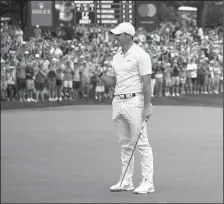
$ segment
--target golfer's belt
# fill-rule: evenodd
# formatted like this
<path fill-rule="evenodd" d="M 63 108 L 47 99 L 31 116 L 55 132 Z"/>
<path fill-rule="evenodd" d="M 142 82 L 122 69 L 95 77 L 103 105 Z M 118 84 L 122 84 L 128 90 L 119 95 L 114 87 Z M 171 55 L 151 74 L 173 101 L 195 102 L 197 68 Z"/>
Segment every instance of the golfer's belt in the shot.
<path fill-rule="evenodd" d="M 127 94 L 123 94 L 115 95 L 115 97 L 119 97 L 121 99 L 127 99 L 132 98 L 139 94 L 143 94 L 141 93 L 129 93 Z"/>

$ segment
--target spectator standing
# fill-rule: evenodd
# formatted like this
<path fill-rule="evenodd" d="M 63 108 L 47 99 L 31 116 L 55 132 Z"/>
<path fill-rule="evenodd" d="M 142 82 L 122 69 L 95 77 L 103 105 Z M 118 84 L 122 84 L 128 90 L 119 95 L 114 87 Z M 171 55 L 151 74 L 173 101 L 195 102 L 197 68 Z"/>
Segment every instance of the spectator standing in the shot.
<path fill-rule="evenodd" d="M 58 42 L 54 42 L 53 47 L 50 51 L 51 57 L 54 58 L 61 59 L 63 55 L 63 53 L 58 44 L 56 43 Z"/>
<path fill-rule="evenodd" d="M 171 77 L 172 73 L 172 68 L 170 63 L 168 63 L 167 62 L 166 67 L 164 71 L 164 78 L 165 92 L 165 96 L 168 96 L 166 97 L 170 96 L 170 87 L 172 87 L 172 81 Z"/>
<path fill-rule="evenodd" d="M 16 69 L 11 66 L 9 66 L 7 70 L 6 75 L 7 83 L 8 95 L 10 99 L 10 100 L 15 101 L 16 93 Z"/>
<path fill-rule="evenodd" d="M 81 73 L 80 69 L 78 65 L 78 59 L 77 59 L 75 60 L 74 61 L 74 68 L 73 83 L 73 98 L 75 99 L 79 99 L 79 95 L 81 88 Z"/>
<path fill-rule="evenodd" d="M 23 33 L 22 29 L 18 26 L 17 25 L 15 32 L 15 39 L 16 41 L 20 46 L 23 42 Z"/>
<path fill-rule="evenodd" d="M 41 97 L 41 101 L 44 101 L 44 94 L 45 82 L 48 71 L 49 70 L 44 67 L 44 63 L 46 60 L 46 56 L 44 56 L 44 59 L 39 61 L 38 64 L 38 69 L 36 73 L 35 74 L 35 83 L 36 95 L 36 99 L 38 103 L 39 101 L 39 94 Z"/>
<path fill-rule="evenodd" d="M 175 59 L 173 60 L 172 69 L 172 95 L 173 97 L 177 96 L 181 96 L 179 94 L 180 78 L 180 69 L 177 59 Z"/>
<path fill-rule="evenodd" d="M 33 95 L 35 86 L 34 83 L 34 69 L 31 62 L 31 58 L 29 56 L 29 52 L 25 52 L 26 56 L 25 55 L 26 59 L 25 57 L 26 65 L 26 81 L 27 97 L 27 102 L 34 102 Z"/>
<path fill-rule="evenodd" d="M 64 62 L 61 62 L 57 59 L 56 58 L 57 62 L 56 60 L 57 65 L 56 74 L 56 97 L 55 101 L 56 100 L 62 101 L 62 96 L 63 86 L 63 82 L 64 74 L 65 66 Z"/>
<path fill-rule="evenodd" d="M 163 85 L 163 76 L 164 68 L 161 61 L 158 61 L 158 63 L 155 69 L 155 73 L 156 85 L 155 83 L 156 91 L 156 96 L 158 97 L 162 97 Z"/>
<path fill-rule="evenodd" d="M 101 101 L 102 103 L 104 94 L 105 90 L 105 86 L 104 83 L 100 77 L 95 78 L 97 79 L 96 87 L 95 92 L 95 98 L 97 101 L 98 99 L 100 103 Z"/>
<path fill-rule="evenodd" d="M 142 28 L 139 28 L 138 35 L 137 34 L 138 38 L 138 42 L 143 43 L 147 42 L 146 41 L 146 35 L 144 33 Z"/>
<path fill-rule="evenodd" d="M 55 98 L 56 82 L 56 77 L 57 63 L 57 59 L 55 58 L 52 59 L 52 64 L 50 65 L 50 69 L 47 75 L 48 79 L 48 83 L 49 95 L 49 101 L 56 101 Z"/>
<path fill-rule="evenodd" d="M 20 102 L 22 102 L 26 100 L 25 98 L 26 84 L 26 66 L 27 66 L 26 64 L 24 55 L 22 55 L 22 58 L 20 62 L 17 67 L 17 87 L 18 85 L 19 96 Z"/>
<path fill-rule="evenodd" d="M 186 67 L 188 74 L 188 78 L 187 80 L 189 81 L 187 81 L 189 89 L 189 92 L 188 93 L 192 94 L 192 93 L 196 94 L 197 92 L 197 63 L 196 65 L 195 61 L 193 57 L 191 60 L 190 58 L 190 63 L 187 64 L 187 69 Z"/>
<path fill-rule="evenodd" d="M 2 100 L 6 100 L 7 96 L 7 70 L 6 61 L 3 59 L 1 59 L 1 98 Z"/>
<path fill-rule="evenodd" d="M 7 58 L 7 62 L 10 68 L 10 69 L 14 69 L 15 70 L 19 62 L 16 56 L 16 54 L 15 50 L 10 50 L 9 53 L 9 57 Z"/>
<path fill-rule="evenodd" d="M 35 58 L 31 61 L 31 65 L 34 71 L 34 74 L 36 74 L 39 69 L 40 61 L 40 55 L 39 54 L 35 54 Z M 41 64 L 43 63 L 42 61 Z"/>
<path fill-rule="evenodd" d="M 204 81 L 202 88 L 202 94 L 208 94 L 208 83 L 209 71 L 208 62 L 208 58 L 203 55 L 201 59 L 202 61 L 201 68 L 203 71 L 201 72 L 203 76 L 203 83 Z"/>
<path fill-rule="evenodd" d="M 91 67 L 87 65 L 86 60 L 85 62 L 84 56 L 80 56 L 80 62 L 81 76 L 82 92 L 82 96 L 87 99 L 89 96 L 90 89 L 89 88 L 91 76 L 90 75 Z"/>
<path fill-rule="evenodd" d="M 183 64 L 180 68 L 180 95 L 185 95 L 186 93 L 186 82 L 187 76 L 186 65 L 184 62 Z"/>
<path fill-rule="evenodd" d="M 214 83 L 214 62 L 212 59 L 209 64 L 209 71 L 208 86 L 208 93 L 211 94 L 213 93 Z"/>
<path fill-rule="evenodd" d="M 71 66 L 71 62 L 67 61 L 66 62 L 64 73 L 64 96 L 66 101 L 69 97 L 70 100 L 72 100 L 72 93 L 73 83 L 73 79 L 74 71 Z"/>
<path fill-rule="evenodd" d="M 42 35 L 42 31 L 40 27 L 38 26 L 40 25 L 36 25 L 36 28 L 34 30 L 34 35 L 37 40 L 41 39 Z"/>
<path fill-rule="evenodd" d="M 215 94 L 219 94 L 220 79 L 220 75 L 222 74 L 221 68 L 219 63 L 215 60 L 214 63 L 214 92 Z"/>

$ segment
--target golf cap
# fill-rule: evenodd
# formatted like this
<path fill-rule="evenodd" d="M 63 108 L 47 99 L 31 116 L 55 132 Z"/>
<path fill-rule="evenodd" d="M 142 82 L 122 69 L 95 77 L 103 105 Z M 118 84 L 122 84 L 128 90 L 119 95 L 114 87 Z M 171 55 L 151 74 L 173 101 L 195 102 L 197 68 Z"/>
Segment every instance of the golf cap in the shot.
<path fill-rule="evenodd" d="M 57 62 L 58 61 L 55 57 L 54 59 L 53 57 L 52 62 Z"/>
<path fill-rule="evenodd" d="M 127 22 L 122 22 L 124 23 L 121 23 L 115 28 L 111 30 L 110 29 L 110 33 L 117 35 L 120 34 L 124 33 L 129 34 L 132 36 L 136 35 L 135 34 L 135 29 L 133 25 L 131 23 Z"/>
<path fill-rule="evenodd" d="M 84 59 L 84 56 L 82 55 L 81 54 L 80 59 Z"/>
<path fill-rule="evenodd" d="M 70 47 L 74 49 L 76 47 L 74 45 L 70 45 L 72 46 Z"/>
<path fill-rule="evenodd" d="M 26 42 L 24 41 L 21 43 L 24 45 L 26 45 Z"/>
<path fill-rule="evenodd" d="M 104 64 L 109 64 L 109 62 L 107 61 L 105 61 Z"/>
<path fill-rule="evenodd" d="M 5 63 L 5 60 L 3 59 L 1 59 L 1 63 Z"/>
<path fill-rule="evenodd" d="M 29 54 L 29 51 L 25 51 L 24 54 Z"/>
<path fill-rule="evenodd" d="M 39 25 L 36 25 L 36 27 L 39 27 Z"/>
<path fill-rule="evenodd" d="M 38 53 L 37 55 L 36 53 L 35 58 L 39 58 L 40 57 Z"/>

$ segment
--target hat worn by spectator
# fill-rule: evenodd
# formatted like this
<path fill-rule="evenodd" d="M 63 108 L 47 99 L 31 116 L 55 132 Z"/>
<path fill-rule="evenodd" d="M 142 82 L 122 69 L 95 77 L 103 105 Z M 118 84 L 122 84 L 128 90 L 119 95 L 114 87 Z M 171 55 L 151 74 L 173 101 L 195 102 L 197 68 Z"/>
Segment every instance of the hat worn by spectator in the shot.
<path fill-rule="evenodd" d="M 58 61 L 55 57 L 54 59 L 53 57 L 52 62 L 57 62 Z"/>
<path fill-rule="evenodd" d="M 111 33 L 116 35 L 124 33 L 128 34 L 132 36 L 136 35 L 135 34 L 135 29 L 134 27 L 131 23 L 127 22 L 123 22 L 125 23 L 120 23 L 117 27 L 109 31 Z"/>
<path fill-rule="evenodd" d="M 80 59 L 84 59 L 84 56 L 82 55 L 81 54 Z"/>
<path fill-rule="evenodd" d="M 26 42 L 24 41 L 21 43 L 24 45 L 26 45 Z"/>
<path fill-rule="evenodd" d="M 1 59 L 1 63 L 5 63 L 5 60 L 3 59 Z"/>
<path fill-rule="evenodd" d="M 10 50 L 9 53 L 11 54 L 15 53 L 15 50 Z"/>
<path fill-rule="evenodd" d="M 25 51 L 24 54 L 29 54 L 29 51 Z"/>
<path fill-rule="evenodd" d="M 39 28 L 39 25 L 36 25 L 37 28 Z"/>
<path fill-rule="evenodd" d="M 72 47 L 70 48 L 75 49 L 75 46 L 73 45 L 70 46 Z"/>
<path fill-rule="evenodd" d="M 166 63 L 168 64 L 166 65 L 170 67 L 172 65 L 170 63 Z"/>
<path fill-rule="evenodd" d="M 35 58 L 39 58 L 40 57 L 38 53 L 37 55 L 36 53 Z"/>

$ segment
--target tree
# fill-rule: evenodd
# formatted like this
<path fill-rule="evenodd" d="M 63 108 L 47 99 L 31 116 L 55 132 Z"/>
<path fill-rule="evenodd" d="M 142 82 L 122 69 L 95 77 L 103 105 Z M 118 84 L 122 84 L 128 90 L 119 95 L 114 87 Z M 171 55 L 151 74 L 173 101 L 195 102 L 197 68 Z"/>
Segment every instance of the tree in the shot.
<path fill-rule="evenodd" d="M 177 11 L 180 6 L 185 6 L 196 7 L 197 9 L 197 21 L 198 27 L 202 27 L 204 29 L 207 25 L 211 24 L 211 20 L 215 26 L 215 24 L 221 25 L 223 21 L 223 13 L 221 9 L 223 2 L 224 1 L 164 1 L 163 6 L 162 4 L 160 13 L 161 17 L 161 21 L 169 21 L 174 20 L 172 21 L 176 22 L 179 16 Z M 220 9 L 215 11 L 215 5 L 219 4 L 218 5 L 220 4 Z M 215 17 L 216 19 L 217 22 L 215 22 Z"/>

